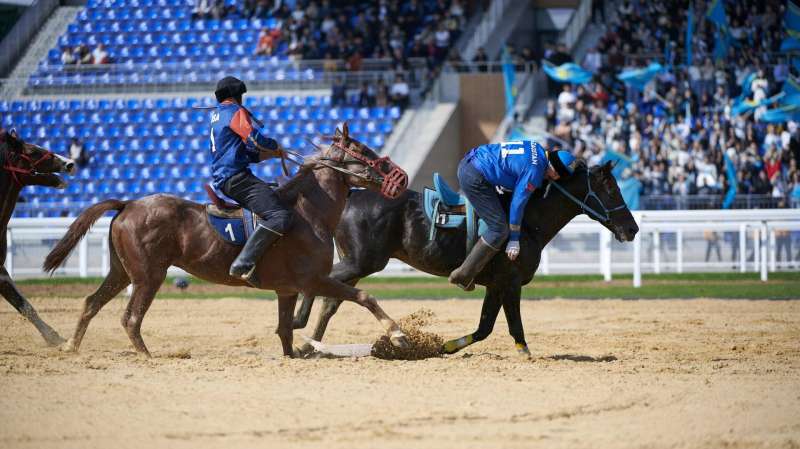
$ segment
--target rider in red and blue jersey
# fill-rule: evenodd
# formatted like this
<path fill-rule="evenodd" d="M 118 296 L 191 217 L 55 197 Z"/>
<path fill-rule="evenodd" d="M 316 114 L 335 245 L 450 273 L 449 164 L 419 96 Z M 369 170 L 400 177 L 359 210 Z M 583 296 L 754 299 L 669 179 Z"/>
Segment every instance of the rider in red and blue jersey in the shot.
<path fill-rule="evenodd" d="M 218 105 L 211 115 L 210 147 L 212 159 L 212 188 L 237 202 L 243 207 L 255 213 L 261 220 L 230 268 L 230 275 L 244 279 L 253 286 L 258 287 L 255 271 L 256 265 L 264 250 L 270 246 L 288 231 L 292 223 L 293 215 L 291 208 L 284 204 L 279 197 L 269 185 L 251 173 L 249 164 L 280 156 L 282 151 L 277 141 L 262 135 L 253 125 L 249 113 L 242 105 L 242 97 L 246 90 L 245 84 L 236 78 L 228 76 L 219 81 L 215 93 Z"/>
<path fill-rule="evenodd" d="M 474 290 L 474 278 L 501 248 L 507 239 L 506 252 L 510 260 L 515 260 L 520 250 L 519 244 L 522 220 L 527 202 L 533 192 L 542 185 L 545 178 L 555 180 L 572 175 L 575 158 L 567 151 L 546 152 L 537 142 L 524 140 L 482 145 L 469 151 L 459 164 L 458 177 L 462 191 L 488 227 L 466 258 L 462 265 L 450 274 L 449 281 L 467 290 Z M 513 193 L 508 218 L 502 206 L 495 187 Z"/>

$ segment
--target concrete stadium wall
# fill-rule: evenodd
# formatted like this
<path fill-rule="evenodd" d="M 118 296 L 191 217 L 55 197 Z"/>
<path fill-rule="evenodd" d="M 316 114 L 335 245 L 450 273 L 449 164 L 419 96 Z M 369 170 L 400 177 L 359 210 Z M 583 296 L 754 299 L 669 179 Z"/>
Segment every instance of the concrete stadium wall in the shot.
<path fill-rule="evenodd" d="M 476 74 L 461 74 L 460 79 L 460 99 L 461 119 L 460 146 L 461 150 L 459 157 L 471 148 L 489 142 L 505 116 L 505 97 L 502 73 L 478 73 Z"/>
<path fill-rule="evenodd" d="M 0 78 L 6 76 L 11 70 L 25 49 L 31 42 L 33 38 L 59 4 L 58 0 L 38 0 L 34 3 L 30 5 L 15 25 L 0 43 Z"/>
<path fill-rule="evenodd" d="M 433 172 L 439 172 L 452 187 L 457 188 L 458 184 L 456 173 L 458 164 L 464 152 L 460 135 L 462 127 L 461 106 L 457 103 L 450 117 L 432 146 L 428 156 L 418 170 L 419 175 L 414 178 L 411 184 L 412 189 L 419 191 L 424 187 L 432 185 L 432 176 Z"/>

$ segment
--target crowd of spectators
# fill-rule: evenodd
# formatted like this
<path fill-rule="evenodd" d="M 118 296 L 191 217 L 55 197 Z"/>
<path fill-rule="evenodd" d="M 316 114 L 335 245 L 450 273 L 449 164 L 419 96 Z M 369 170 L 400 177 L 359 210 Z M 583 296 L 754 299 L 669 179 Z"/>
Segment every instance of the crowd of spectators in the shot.
<path fill-rule="evenodd" d="M 599 162 L 609 149 L 626 156 L 634 161 L 623 177 L 634 176 L 641 181 L 643 194 L 687 196 L 698 194 L 723 194 L 730 187 L 724 154 L 733 162 L 739 193 L 768 195 L 781 199 L 800 199 L 800 131 L 797 123 L 769 124 L 759 120 L 765 106 L 738 116 L 730 112 L 733 101 L 741 92 L 743 82 L 750 73 L 758 73 L 751 85 L 753 101 L 768 98 L 779 93 L 791 73 L 787 60 L 778 50 L 785 34 L 782 20 L 786 1 L 775 0 L 748 0 L 726 3 L 730 32 L 735 41 L 725 58 L 714 59 L 715 25 L 705 17 L 710 1 L 694 0 L 694 33 L 692 43 L 693 63 L 686 67 L 684 41 L 690 3 L 686 0 L 669 0 L 658 2 L 626 1 L 620 3 L 597 46 L 589 51 L 580 63 L 595 75 L 591 83 L 575 86 L 565 84 L 548 104 L 546 114 L 548 131 L 571 145 L 577 153 L 592 162 Z M 616 77 L 623 69 L 643 67 L 656 60 L 666 68 L 641 92 L 622 83 Z M 563 48 L 549 47 L 544 57 L 558 66 L 571 58 Z"/>
<path fill-rule="evenodd" d="M 392 59 L 395 65 L 404 66 L 409 58 L 424 58 L 435 65 L 445 58 L 451 45 L 461 32 L 466 21 L 466 10 L 463 0 L 381 0 L 373 2 L 350 0 L 238 0 L 234 1 L 214 0 L 196 0 L 192 16 L 197 19 L 236 17 L 245 18 L 273 18 L 278 20 L 279 27 L 262 30 L 254 54 L 268 56 L 279 54 L 287 56 L 292 60 L 324 60 L 342 62 L 329 66 L 355 71 L 361 69 L 363 58 Z"/>
<path fill-rule="evenodd" d="M 98 44 L 94 50 L 90 50 L 88 46 L 84 45 L 77 45 L 74 49 L 66 48 L 62 51 L 61 60 L 64 65 L 90 65 L 107 64 L 111 62 L 110 55 L 103 44 Z"/>

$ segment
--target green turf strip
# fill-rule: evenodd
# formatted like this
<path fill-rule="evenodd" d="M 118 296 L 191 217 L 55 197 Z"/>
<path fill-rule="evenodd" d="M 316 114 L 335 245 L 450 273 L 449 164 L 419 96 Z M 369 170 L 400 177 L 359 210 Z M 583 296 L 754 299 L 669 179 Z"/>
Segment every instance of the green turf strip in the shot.
<path fill-rule="evenodd" d="M 616 282 L 612 284 L 603 283 L 599 275 L 563 275 L 537 276 L 531 284 L 523 288 L 522 297 L 526 299 L 571 298 L 599 299 L 606 298 L 645 299 L 674 298 L 785 299 L 800 299 L 800 272 L 769 273 L 771 282 L 761 283 L 757 273 L 700 273 L 644 275 L 642 287 L 637 289 L 630 286 L 631 275 L 614 276 Z M 445 278 L 416 276 L 399 278 L 373 277 L 363 280 L 359 285 L 380 299 L 423 299 L 482 298 L 485 290 L 481 287 L 472 292 L 464 292 L 448 284 Z M 204 281 L 191 279 L 189 288 L 183 293 L 161 293 L 157 297 L 167 299 L 190 298 L 205 298 L 210 299 L 234 297 L 252 299 L 274 299 L 274 293 L 243 288 L 235 293 L 201 293 L 192 291 L 191 284 L 205 284 Z M 53 285 L 76 284 L 100 285 L 100 278 L 51 278 L 45 279 L 29 279 L 18 281 L 20 285 Z M 172 279 L 165 281 L 171 283 Z"/>

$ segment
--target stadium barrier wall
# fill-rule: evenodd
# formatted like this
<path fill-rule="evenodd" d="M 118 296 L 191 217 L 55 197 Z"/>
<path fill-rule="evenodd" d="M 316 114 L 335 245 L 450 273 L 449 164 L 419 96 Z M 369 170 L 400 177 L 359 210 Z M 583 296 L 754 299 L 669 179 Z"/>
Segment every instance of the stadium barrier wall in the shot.
<path fill-rule="evenodd" d="M 726 210 L 638 211 L 633 213 L 640 227 L 640 232 L 632 243 L 615 242 L 611 233 L 599 224 L 583 216 L 578 217 L 565 227 L 545 249 L 538 272 L 545 275 L 559 273 L 569 274 L 600 273 L 606 281 L 611 281 L 614 274 L 633 273 L 633 286 L 641 286 L 643 273 L 734 271 L 759 273 L 762 281 L 768 281 L 769 273 L 781 270 L 798 270 L 800 263 L 795 254 L 800 248 L 800 210 Z M 7 233 L 8 243 L 6 267 L 13 277 L 40 277 L 45 275 L 40 268 L 45 256 L 66 231 L 73 218 L 15 218 L 10 221 Z M 108 234 L 111 217 L 103 217 L 90 231 L 64 266 L 56 271 L 56 276 L 103 276 L 109 271 Z M 393 259 L 380 276 L 417 276 L 425 274 Z M 721 251 L 726 245 L 735 258 L 715 261 L 704 261 L 703 253 L 714 255 L 714 246 Z M 782 246 L 786 249 L 787 240 L 792 247 L 787 258 L 775 257 Z M 171 267 L 170 274 L 182 274 L 181 270 Z"/>

